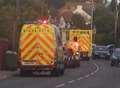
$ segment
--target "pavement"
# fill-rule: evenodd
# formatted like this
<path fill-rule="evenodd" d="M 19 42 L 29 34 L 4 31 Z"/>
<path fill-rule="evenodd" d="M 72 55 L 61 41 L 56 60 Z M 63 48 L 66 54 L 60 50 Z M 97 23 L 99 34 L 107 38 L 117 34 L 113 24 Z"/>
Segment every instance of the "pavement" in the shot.
<path fill-rule="evenodd" d="M 15 71 L 4 71 L 6 70 L 2 71 L 1 69 L 0 74 L 0 80 L 6 79 L 13 76 L 15 73 Z"/>

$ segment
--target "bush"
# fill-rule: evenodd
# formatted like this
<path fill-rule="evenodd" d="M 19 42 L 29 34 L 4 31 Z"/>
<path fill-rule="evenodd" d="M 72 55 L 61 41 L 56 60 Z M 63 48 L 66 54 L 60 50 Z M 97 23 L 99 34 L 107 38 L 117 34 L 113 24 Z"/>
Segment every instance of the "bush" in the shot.
<path fill-rule="evenodd" d="M 113 45 L 114 41 L 114 37 L 111 33 L 107 34 L 106 33 L 102 33 L 100 34 L 96 34 L 95 43 L 98 44 L 106 44 L 104 45 L 111 44 L 112 43 Z"/>

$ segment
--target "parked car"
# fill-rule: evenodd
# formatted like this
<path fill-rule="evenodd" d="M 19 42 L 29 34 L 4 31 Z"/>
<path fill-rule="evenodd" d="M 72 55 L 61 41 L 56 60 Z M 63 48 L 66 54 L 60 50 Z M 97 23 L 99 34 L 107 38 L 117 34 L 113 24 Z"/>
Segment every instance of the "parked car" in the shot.
<path fill-rule="evenodd" d="M 92 53 L 93 59 L 102 58 L 106 59 L 110 59 L 111 53 L 112 53 L 112 49 L 107 46 L 101 45 L 97 45 L 93 47 L 93 55 Z"/>
<path fill-rule="evenodd" d="M 118 66 L 118 65 L 120 62 L 120 49 L 115 49 L 111 57 L 111 66 Z"/>

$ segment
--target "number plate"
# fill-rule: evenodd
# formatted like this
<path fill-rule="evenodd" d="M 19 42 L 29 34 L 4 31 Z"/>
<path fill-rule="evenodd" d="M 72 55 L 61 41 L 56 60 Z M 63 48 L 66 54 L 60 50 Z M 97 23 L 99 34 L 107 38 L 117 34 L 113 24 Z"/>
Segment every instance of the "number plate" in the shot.
<path fill-rule="evenodd" d="M 22 63 L 24 65 L 35 65 L 36 64 L 36 60 L 23 60 Z"/>

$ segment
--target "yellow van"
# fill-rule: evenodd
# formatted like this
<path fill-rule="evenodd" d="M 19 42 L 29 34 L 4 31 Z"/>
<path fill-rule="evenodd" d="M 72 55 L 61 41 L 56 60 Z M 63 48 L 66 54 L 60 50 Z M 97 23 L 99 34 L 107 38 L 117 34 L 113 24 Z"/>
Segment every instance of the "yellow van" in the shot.
<path fill-rule="evenodd" d="M 51 71 L 51 74 L 54 75 L 63 75 L 64 73 L 64 66 L 63 55 L 63 51 L 61 37 L 59 27 L 58 29 L 55 25 L 49 24 L 43 24 L 34 23 L 30 24 L 25 24 L 23 25 L 20 33 L 19 42 L 19 50 L 18 48 L 19 56 L 19 62 L 20 74 L 23 75 L 28 75 L 32 73 L 34 71 Z"/>
<path fill-rule="evenodd" d="M 77 37 L 78 39 L 79 44 L 81 49 L 81 54 L 82 60 L 89 60 L 91 58 L 92 54 L 92 50 L 93 38 L 92 40 L 93 31 L 91 30 L 86 30 L 82 29 L 84 30 L 78 29 L 68 29 L 70 30 L 66 30 L 62 31 L 62 39 L 65 43 L 66 42 L 73 40 L 74 37 Z"/>
<path fill-rule="evenodd" d="M 92 42 L 93 44 L 92 37 L 92 33 L 93 35 L 92 30 L 83 30 L 77 29 L 75 30 L 70 30 L 69 33 L 69 39 L 72 40 L 75 35 L 78 39 L 79 44 L 81 49 L 81 52 L 87 52 L 89 57 L 91 57 L 92 51 Z"/>

